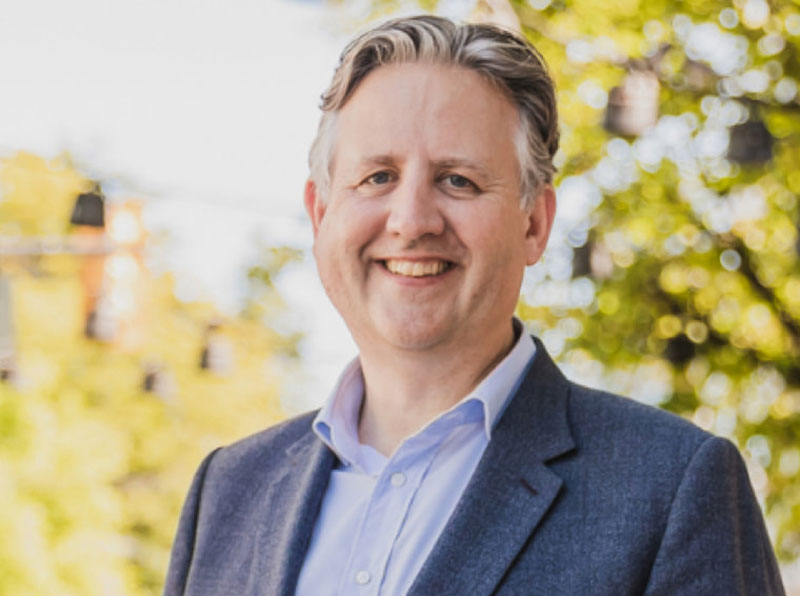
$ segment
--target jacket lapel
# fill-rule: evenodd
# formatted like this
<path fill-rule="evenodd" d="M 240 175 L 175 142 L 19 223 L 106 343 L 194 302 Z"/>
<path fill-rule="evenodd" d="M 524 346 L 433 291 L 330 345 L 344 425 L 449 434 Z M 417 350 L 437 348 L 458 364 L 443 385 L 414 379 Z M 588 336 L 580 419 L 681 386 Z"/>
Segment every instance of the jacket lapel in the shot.
<path fill-rule="evenodd" d="M 287 458 L 283 476 L 274 482 L 264 501 L 272 510 L 264 513 L 265 523 L 260 527 L 254 555 L 253 567 L 247 593 L 255 595 L 268 594 L 291 596 L 294 592 L 306 551 L 326 487 L 336 459 L 333 453 L 309 429 L 308 433 L 287 449 Z"/>
<path fill-rule="evenodd" d="M 537 352 L 526 378 L 493 431 L 491 440 L 458 505 L 409 591 L 410 596 L 471 594 L 486 595 L 492 593 L 559 493 L 563 481 L 544 465 L 550 460 L 573 449 L 574 443 L 568 426 L 567 411 L 568 383 L 537 339 Z"/>

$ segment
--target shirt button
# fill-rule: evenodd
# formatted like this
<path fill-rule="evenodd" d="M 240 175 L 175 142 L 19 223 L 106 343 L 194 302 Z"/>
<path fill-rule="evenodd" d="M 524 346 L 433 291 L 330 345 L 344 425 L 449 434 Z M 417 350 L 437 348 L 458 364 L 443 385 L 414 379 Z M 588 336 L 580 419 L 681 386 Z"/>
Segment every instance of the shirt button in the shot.
<path fill-rule="evenodd" d="M 404 485 L 406 481 L 406 476 L 402 473 L 398 472 L 391 475 L 390 482 L 394 487 L 400 487 Z"/>
<path fill-rule="evenodd" d="M 371 574 L 366 570 L 359 570 L 355 575 L 355 579 L 356 583 L 360 585 L 364 585 L 370 582 L 371 578 Z"/>

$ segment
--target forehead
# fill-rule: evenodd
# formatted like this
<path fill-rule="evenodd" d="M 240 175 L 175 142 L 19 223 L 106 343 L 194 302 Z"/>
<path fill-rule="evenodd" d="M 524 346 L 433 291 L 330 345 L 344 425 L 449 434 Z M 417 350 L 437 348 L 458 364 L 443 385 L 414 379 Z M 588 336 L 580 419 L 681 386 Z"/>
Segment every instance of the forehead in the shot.
<path fill-rule="evenodd" d="M 485 160 L 488 165 L 509 157 L 509 151 L 513 154 L 515 137 L 519 121 L 518 110 L 506 95 L 474 70 L 457 66 L 406 63 L 379 67 L 365 78 L 339 113 L 337 119 L 336 162 L 359 158 L 369 154 L 407 156 L 412 153 L 435 159 L 460 158 Z"/>

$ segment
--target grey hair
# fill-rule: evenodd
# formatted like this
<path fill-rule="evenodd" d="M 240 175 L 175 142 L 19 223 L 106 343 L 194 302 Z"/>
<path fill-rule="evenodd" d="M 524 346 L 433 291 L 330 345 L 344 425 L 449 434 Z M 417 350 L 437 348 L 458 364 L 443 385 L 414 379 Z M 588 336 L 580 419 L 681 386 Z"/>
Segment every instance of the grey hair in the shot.
<path fill-rule="evenodd" d="M 390 20 L 361 34 L 344 49 L 330 85 L 322 96 L 322 113 L 316 137 L 309 152 L 310 175 L 323 199 L 327 199 L 335 144 L 337 113 L 353 95 L 358 85 L 370 72 L 383 65 L 407 63 L 425 63 L 458 66 L 475 70 L 508 96 L 519 110 L 518 132 L 514 141 L 520 168 L 521 203 L 524 208 L 530 206 L 542 186 L 551 183 L 555 172 L 553 161 L 559 142 L 558 121 L 554 85 L 543 59 L 537 50 L 522 36 L 494 25 L 482 24 L 457 24 L 445 18 L 433 16 L 417 16 Z"/>

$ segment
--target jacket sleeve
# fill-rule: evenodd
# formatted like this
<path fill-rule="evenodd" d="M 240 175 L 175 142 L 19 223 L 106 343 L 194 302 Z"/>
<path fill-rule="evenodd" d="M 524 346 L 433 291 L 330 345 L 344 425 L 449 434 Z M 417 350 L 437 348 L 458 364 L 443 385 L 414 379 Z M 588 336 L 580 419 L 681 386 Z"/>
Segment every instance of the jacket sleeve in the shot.
<path fill-rule="evenodd" d="M 645 593 L 649 596 L 683 595 L 782 596 L 784 592 L 777 563 L 771 547 L 761 511 L 751 487 L 744 463 L 736 447 L 725 439 L 710 436 L 696 451 L 675 494 L 666 526 Z"/>
<path fill-rule="evenodd" d="M 187 581 L 192 562 L 202 493 L 207 470 L 213 457 L 219 449 L 211 452 L 203 461 L 195 474 L 187 497 L 184 503 L 179 521 L 178 528 L 173 544 L 169 566 L 164 589 L 164 596 L 181 596 L 185 594 Z"/>

